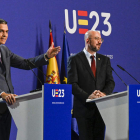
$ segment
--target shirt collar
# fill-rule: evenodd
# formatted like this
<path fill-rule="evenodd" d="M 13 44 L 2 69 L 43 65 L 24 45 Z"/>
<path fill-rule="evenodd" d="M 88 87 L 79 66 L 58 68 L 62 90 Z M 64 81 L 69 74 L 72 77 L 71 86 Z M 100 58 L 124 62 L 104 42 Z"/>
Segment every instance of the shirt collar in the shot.
<path fill-rule="evenodd" d="M 86 57 L 90 58 L 90 57 L 94 55 L 91 54 L 84 48 L 83 50 L 86 56 Z M 96 53 L 95 51 L 94 56 L 95 59 L 96 57 Z"/>

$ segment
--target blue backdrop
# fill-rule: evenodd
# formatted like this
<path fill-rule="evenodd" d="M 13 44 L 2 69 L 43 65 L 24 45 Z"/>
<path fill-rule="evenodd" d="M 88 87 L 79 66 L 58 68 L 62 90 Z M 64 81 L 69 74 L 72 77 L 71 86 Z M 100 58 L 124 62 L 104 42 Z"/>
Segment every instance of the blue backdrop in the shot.
<path fill-rule="evenodd" d="M 101 34 L 105 41 L 103 43 L 99 52 L 110 57 L 112 66 L 115 70 L 122 78 L 127 84 L 137 84 L 131 77 L 116 66 L 118 64 L 125 68 L 129 72 L 140 81 L 140 77 L 139 73 L 140 69 L 139 62 L 140 58 L 139 54 L 140 50 L 139 43 L 140 45 L 139 33 L 140 35 L 140 12 L 139 8 L 140 2 L 139 0 L 131 1 L 133 0 L 114 0 L 116 1 L 108 0 L 76 0 L 60 0 L 62 1 L 54 0 L 23 0 L 10 0 L 6 1 L 1 1 L 0 7 L 1 11 L 1 15 L 0 17 L 8 21 L 9 31 L 9 37 L 6 46 L 13 52 L 25 58 L 35 57 L 36 52 L 36 48 L 37 38 L 38 36 L 38 42 L 43 48 L 44 52 L 47 51 L 49 42 L 49 21 L 50 19 L 52 24 L 53 30 L 53 34 L 55 46 L 63 46 L 63 39 L 64 23 L 66 20 L 66 34 L 69 45 L 71 55 L 80 51 L 84 48 L 84 34 L 79 34 L 79 29 L 86 29 L 90 30 L 94 25 L 94 29 L 99 30 Z M 12 67 L 12 79 L 14 87 L 15 93 L 19 95 L 27 93 L 31 90 L 33 90 L 34 76 L 31 71 L 19 70 Z M 126 90 L 125 86 L 113 72 L 114 79 L 116 84 L 114 91 L 118 92 Z M 61 64 L 62 52 L 60 52 L 57 57 L 59 69 L 60 73 Z M 80 19 L 86 20 L 86 25 L 81 25 L 79 18 Z M 79 13 L 79 11 L 86 11 L 86 15 L 82 17 Z"/>

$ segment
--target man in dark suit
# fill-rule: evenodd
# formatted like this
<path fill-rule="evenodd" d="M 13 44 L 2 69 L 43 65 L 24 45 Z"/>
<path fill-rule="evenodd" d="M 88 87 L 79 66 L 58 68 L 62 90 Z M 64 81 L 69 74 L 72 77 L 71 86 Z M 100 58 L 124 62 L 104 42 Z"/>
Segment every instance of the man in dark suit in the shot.
<path fill-rule="evenodd" d="M 80 140 L 104 140 L 105 129 L 105 125 L 100 114 L 96 105 L 94 102 L 90 103 L 86 103 L 87 98 L 88 99 L 93 99 L 105 96 L 112 93 L 113 90 L 115 85 L 112 75 L 112 71 L 110 61 L 111 60 L 107 57 L 97 53 L 96 52 L 100 50 L 101 45 L 103 41 L 99 32 L 95 31 L 87 31 L 85 34 L 85 46 L 84 50 L 79 53 L 75 55 L 70 57 L 68 61 L 68 84 L 72 84 L 72 92 L 74 96 L 74 104 L 73 109 L 74 117 L 76 117 L 78 125 L 79 132 L 79 136 Z"/>
<path fill-rule="evenodd" d="M 25 59 L 13 53 L 4 45 L 8 37 L 8 26 L 6 21 L 2 19 L 0 19 L 0 97 L 4 99 L 9 105 L 14 104 L 16 101 L 15 96 L 17 96 L 14 92 L 11 79 L 11 74 L 10 67 L 14 67 L 16 68 L 28 70 L 30 69 L 29 64 L 27 64 L 27 59 Z M 0 103 L 0 140 L 9 140 L 10 131 L 11 125 L 11 116 L 9 111 L 5 103 Z M 59 53 L 60 49 L 60 47 L 57 47 L 53 48 L 53 42 L 51 46 L 46 53 L 38 56 L 37 57 L 28 59 L 30 61 L 35 64 L 35 66 L 31 65 L 31 68 L 33 68 L 48 64 L 48 59 L 53 57 L 57 55 Z"/>

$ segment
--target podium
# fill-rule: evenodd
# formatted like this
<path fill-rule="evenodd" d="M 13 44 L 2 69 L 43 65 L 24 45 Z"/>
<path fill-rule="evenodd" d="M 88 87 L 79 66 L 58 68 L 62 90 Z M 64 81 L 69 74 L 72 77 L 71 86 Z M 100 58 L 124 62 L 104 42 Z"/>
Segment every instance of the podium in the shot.
<path fill-rule="evenodd" d="M 14 120 L 15 124 L 17 128 L 17 135 L 16 140 L 71 140 L 71 95 L 72 89 L 71 85 L 55 85 L 45 84 L 42 91 L 35 92 L 22 95 L 16 97 L 17 102 L 14 105 L 8 106 Z M 138 85 L 134 88 L 130 86 L 129 93 L 129 102 L 128 99 L 128 91 L 125 91 L 100 98 L 91 100 L 89 99 L 85 102 L 95 102 L 103 119 L 106 126 L 105 140 L 128 140 L 131 135 L 134 138 L 137 132 L 137 136 L 139 137 L 139 131 L 135 131 L 139 128 L 139 108 L 135 109 L 133 108 L 139 107 L 140 89 Z M 130 136 L 129 133 L 130 129 L 132 132 Z M 129 106 L 129 115 L 128 114 L 128 108 Z M 134 98 L 134 104 L 132 101 Z M 130 104 L 128 106 L 128 101 Z M 129 121 L 129 126 L 127 125 Z"/>
<path fill-rule="evenodd" d="M 36 92 L 22 95 L 16 97 L 16 102 L 14 105 L 8 106 L 9 109 L 14 121 L 17 128 L 17 135 L 16 140 L 67 140 L 71 140 L 71 95 L 72 89 L 71 85 L 55 85 L 45 84 L 41 91 Z"/>
<path fill-rule="evenodd" d="M 139 140 L 140 138 L 140 133 L 139 135 L 140 129 L 140 118 L 139 120 L 140 116 L 140 85 L 129 85 L 129 140 Z"/>
<path fill-rule="evenodd" d="M 87 102 L 95 102 L 103 119 L 106 126 L 105 139 L 106 140 L 128 140 L 129 131 L 128 128 L 128 99 L 127 92 L 129 91 L 125 91 L 123 92 L 122 92 L 110 95 L 101 98 L 95 99 L 91 99 L 93 100 L 87 99 L 86 103 Z"/>

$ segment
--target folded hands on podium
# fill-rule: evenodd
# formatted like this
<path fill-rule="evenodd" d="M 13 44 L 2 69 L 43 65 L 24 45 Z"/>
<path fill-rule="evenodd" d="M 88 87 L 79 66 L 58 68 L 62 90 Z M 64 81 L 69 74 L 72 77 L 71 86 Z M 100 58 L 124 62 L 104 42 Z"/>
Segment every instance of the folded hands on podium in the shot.
<path fill-rule="evenodd" d="M 94 99 L 106 96 L 107 95 L 99 90 L 95 90 L 88 98 L 89 99 Z"/>

